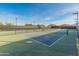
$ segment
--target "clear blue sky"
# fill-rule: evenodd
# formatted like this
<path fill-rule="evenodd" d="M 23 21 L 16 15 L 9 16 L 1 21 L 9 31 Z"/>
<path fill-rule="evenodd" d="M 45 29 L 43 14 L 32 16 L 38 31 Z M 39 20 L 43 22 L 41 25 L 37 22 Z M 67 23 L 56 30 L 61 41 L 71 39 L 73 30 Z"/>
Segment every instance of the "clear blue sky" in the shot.
<path fill-rule="evenodd" d="M 0 22 L 7 23 L 5 22 L 10 22 L 14 24 L 16 23 L 14 23 L 15 21 L 15 17 L 19 18 L 18 19 L 18 24 L 32 23 L 35 24 L 65 24 L 63 23 L 67 24 L 65 23 L 69 24 L 73 24 L 74 22 L 74 18 L 75 18 L 73 14 L 73 12 L 78 11 L 79 11 L 79 6 L 78 8 L 79 4 L 52 4 L 54 3 L 50 4 L 38 4 L 40 3 L 36 4 L 32 3 L 34 4 L 29 3 L 31 4 L 24 3 L 26 4 L 22 3 L 24 4 L 20 3 L 19 4 L 15 3 L 17 4 L 13 3 L 15 4 L 7 3 L 8 4 L 3 3 L 5 4 L 0 4 Z"/>

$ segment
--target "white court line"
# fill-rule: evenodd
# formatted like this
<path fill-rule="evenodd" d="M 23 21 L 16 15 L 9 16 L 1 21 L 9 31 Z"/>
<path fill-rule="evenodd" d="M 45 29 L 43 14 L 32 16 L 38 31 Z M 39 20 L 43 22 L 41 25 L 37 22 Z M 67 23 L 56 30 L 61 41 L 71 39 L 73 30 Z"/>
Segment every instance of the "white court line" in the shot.
<path fill-rule="evenodd" d="M 58 39 L 53 43 L 50 45 L 48 45 L 42 42 L 38 41 L 34 39 L 31 40 L 33 40 L 46 46 L 51 47 L 53 45 L 65 36 L 64 34 L 62 37 Z"/>
<path fill-rule="evenodd" d="M 42 42 L 38 41 L 34 39 L 32 39 L 32 40 L 37 42 L 46 46 L 50 46 Z"/>
<path fill-rule="evenodd" d="M 66 35 L 64 35 L 58 39 L 53 43 L 48 47 L 50 47 L 60 40 L 64 38 Z"/>
<path fill-rule="evenodd" d="M 35 40 L 35 39 L 32 39 L 33 37 L 30 37 L 32 41 L 32 40 L 42 44 L 49 47 L 49 45 L 45 44 L 46 43 L 40 42 L 41 41 Z M 56 31 L 56 32 L 59 32 L 60 30 Z M 42 35 L 38 35 L 38 36 L 42 36 Z M 49 33 L 46 33 L 49 34 Z M 47 36 L 46 34 L 45 34 Z M 43 35 L 44 35 L 44 34 Z M 28 39 L 29 39 L 29 38 Z"/>

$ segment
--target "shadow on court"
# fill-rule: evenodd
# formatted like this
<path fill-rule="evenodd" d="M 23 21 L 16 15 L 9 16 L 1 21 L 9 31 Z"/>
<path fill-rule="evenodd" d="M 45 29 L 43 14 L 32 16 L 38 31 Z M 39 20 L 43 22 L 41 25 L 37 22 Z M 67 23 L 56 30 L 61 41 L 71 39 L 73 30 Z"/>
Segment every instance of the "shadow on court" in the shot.
<path fill-rule="evenodd" d="M 72 32 L 69 32 L 69 35 L 68 40 L 66 35 L 64 38 L 57 42 L 53 45 L 50 47 L 44 45 L 33 40 L 32 39 L 32 38 L 27 39 L 20 41 L 12 43 L 2 46 L 0 46 L 0 55 L 4 55 L 17 56 L 75 56 L 77 52 L 76 49 L 76 36 L 74 31 L 70 31 Z M 50 33 L 49 35 L 54 35 Z"/>

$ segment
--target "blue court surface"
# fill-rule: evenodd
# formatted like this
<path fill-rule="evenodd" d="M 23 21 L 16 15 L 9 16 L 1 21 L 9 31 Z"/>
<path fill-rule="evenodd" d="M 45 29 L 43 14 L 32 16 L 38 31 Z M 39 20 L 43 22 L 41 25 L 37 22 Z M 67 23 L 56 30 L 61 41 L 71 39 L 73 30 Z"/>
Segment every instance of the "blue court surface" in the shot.
<path fill-rule="evenodd" d="M 41 43 L 50 47 L 51 46 L 57 41 L 61 39 L 65 36 L 65 32 L 59 31 L 54 33 L 53 33 L 40 36 L 36 37 L 33 37 L 32 39 L 39 42 L 40 43 Z"/>
<path fill-rule="evenodd" d="M 69 33 L 67 37 L 67 34 L 66 30 L 63 30 L 56 32 L 53 33 L 53 32 L 46 34 L 36 37 L 26 38 L 26 39 L 15 42 L 10 43 L 2 46 L 0 46 L 0 53 L 3 53 L 1 54 L 0 55 L 1 56 L 5 55 L 4 56 L 6 55 L 11 56 L 76 56 L 78 52 L 77 49 L 76 44 L 76 40 L 77 36 L 76 35 L 76 31 L 75 30 L 71 30 L 70 28 Z M 30 42 L 32 43 L 27 43 Z"/>

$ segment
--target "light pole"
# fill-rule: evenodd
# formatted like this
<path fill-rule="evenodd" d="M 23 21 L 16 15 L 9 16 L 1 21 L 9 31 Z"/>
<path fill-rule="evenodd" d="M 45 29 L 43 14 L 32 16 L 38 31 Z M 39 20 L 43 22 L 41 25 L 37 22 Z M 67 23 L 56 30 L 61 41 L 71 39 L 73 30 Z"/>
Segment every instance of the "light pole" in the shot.
<path fill-rule="evenodd" d="M 17 32 L 17 16 L 15 19 L 15 35 Z"/>
<path fill-rule="evenodd" d="M 76 28 L 77 36 L 76 45 L 77 45 L 79 41 L 79 37 L 78 28 L 78 15 L 79 13 L 78 12 L 74 12 L 76 13 L 72 13 L 76 15 Z M 77 48 L 77 53 L 76 51 L 77 54 L 75 55 L 78 55 L 78 45 Z"/>
<path fill-rule="evenodd" d="M 77 34 L 77 38 L 79 41 L 79 37 L 78 28 L 78 15 L 79 13 L 77 12 L 73 13 L 77 16 L 76 21 L 76 28 Z"/>

